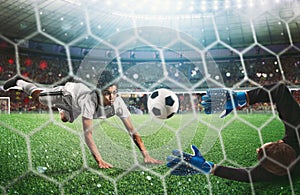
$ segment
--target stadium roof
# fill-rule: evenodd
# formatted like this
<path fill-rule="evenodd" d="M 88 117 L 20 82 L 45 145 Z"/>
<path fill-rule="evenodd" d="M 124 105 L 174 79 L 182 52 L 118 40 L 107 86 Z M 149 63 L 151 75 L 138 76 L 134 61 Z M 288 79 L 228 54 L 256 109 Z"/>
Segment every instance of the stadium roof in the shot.
<path fill-rule="evenodd" d="M 45 1 L 39 0 L 1 0 L 0 7 L 0 39 L 8 41 L 6 38 L 12 41 L 27 40 L 52 43 L 53 41 L 64 44 L 70 44 L 76 46 L 89 48 L 94 44 L 94 40 L 88 38 L 90 34 L 95 35 L 101 39 L 106 39 L 110 36 L 121 31 L 136 27 L 147 26 L 160 26 L 174 29 L 186 33 L 206 46 L 214 42 L 218 39 L 233 47 L 245 47 L 257 42 L 265 45 L 288 44 L 300 43 L 300 15 L 299 2 L 291 0 L 261 1 L 256 0 L 248 1 L 237 0 L 211 1 L 184 1 L 180 0 L 174 1 L 166 0 L 164 4 L 158 2 L 162 1 L 135 1 L 131 0 L 125 1 L 108 0 L 104 1 L 96 0 L 87 1 L 73 0 L 49 0 Z M 163 10 L 158 10 L 163 7 Z"/>

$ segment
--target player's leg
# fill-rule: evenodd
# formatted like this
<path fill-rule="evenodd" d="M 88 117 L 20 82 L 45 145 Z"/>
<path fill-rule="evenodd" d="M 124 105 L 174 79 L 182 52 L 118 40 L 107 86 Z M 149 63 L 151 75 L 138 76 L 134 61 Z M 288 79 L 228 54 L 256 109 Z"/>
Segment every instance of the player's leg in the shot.
<path fill-rule="evenodd" d="M 17 75 L 15 76 L 12 78 L 11 78 L 4 83 L 3 88 L 4 90 L 8 90 L 13 87 L 17 86 L 17 81 L 23 79 L 21 76 Z"/>
<path fill-rule="evenodd" d="M 52 89 L 45 90 L 45 89 L 38 88 L 36 85 L 29 81 L 17 75 L 17 76 L 14 77 L 8 80 L 4 83 L 3 88 L 4 90 L 8 90 L 13 87 L 20 87 L 26 94 L 30 95 L 35 102 L 40 103 L 44 105 L 52 107 L 53 106 L 58 105 L 62 105 L 64 104 L 63 97 L 62 93 L 58 92 L 61 91 L 61 87 L 57 87 Z M 61 119 L 63 122 L 72 121 L 69 113 L 62 109 L 60 109 L 60 113 Z"/>
<path fill-rule="evenodd" d="M 4 90 L 8 90 L 13 87 L 21 87 L 24 92 L 32 97 L 34 101 L 39 102 L 38 97 L 39 99 L 39 95 L 43 90 L 37 87 L 36 85 L 29 81 L 25 79 L 18 75 L 8 80 L 4 83 L 3 88 Z"/>
<path fill-rule="evenodd" d="M 44 90 L 37 90 L 33 91 L 31 95 L 33 100 L 38 103 L 42 103 L 39 101 L 39 97 L 40 93 Z"/>
<path fill-rule="evenodd" d="M 72 97 L 70 96 L 64 95 L 63 88 L 63 86 L 59 86 L 59 87 L 52 88 L 44 91 L 39 94 L 39 102 L 50 107 L 54 107 L 57 108 L 60 114 L 60 117 L 63 122 L 73 122 L 74 120 L 73 114 L 72 111 Z"/>

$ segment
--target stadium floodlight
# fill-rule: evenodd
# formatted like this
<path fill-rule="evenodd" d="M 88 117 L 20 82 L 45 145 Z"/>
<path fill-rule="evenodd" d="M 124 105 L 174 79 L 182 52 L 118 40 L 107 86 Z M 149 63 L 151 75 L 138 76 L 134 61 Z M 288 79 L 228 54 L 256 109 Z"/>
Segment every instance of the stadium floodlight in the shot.
<path fill-rule="evenodd" d="M 190 12 L 194 11 L 194 7 L 192 6 L 190 6 L 189 11 L 192 11 Z"/>
<path fill-rule="evenodd" d="M 225 0 L 225 7 L 226 9 L 230 8 L 230 1 L 229 0 Z"/>
<path fill-rule="evenodd" d="M 213 7 L 214 10 L 218 10 L 218 1 L 216 0 L 214 0 Z"/>
<path fill-rule="evenodd" d="M 248 7 L 253 7 L 254 6 L 253 1 L 254 0 L 250 0 L 248 4 L 250 6 Z"/>
<path fill-rule="evenodd" d="M 178 12 L 179 11 L 182 10 L 183 5 L 182 1 L 179 1 L 176 8 Z"/>
<path fill-rule="evenodd" d="M 239 10 L 242 6 L 241 0 L 237 0 L 237 8 L 239 8 Z"/>
<path fill-rule="evenodd" d="M 201 2 L 201 9 L 202 11 L 206 11 L 206 1 L 204 0 Z"/>

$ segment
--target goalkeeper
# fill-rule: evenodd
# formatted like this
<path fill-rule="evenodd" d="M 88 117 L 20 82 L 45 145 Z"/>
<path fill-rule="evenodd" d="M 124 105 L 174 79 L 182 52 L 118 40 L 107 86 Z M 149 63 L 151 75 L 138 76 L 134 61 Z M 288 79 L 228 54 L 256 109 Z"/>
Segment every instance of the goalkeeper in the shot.
<path fill-rule="evenodd" d="M 90 90 L 88 87 L 81 83 L 67 82 L 64 86 L 60 86 L 49 89 L 40 89 L 32 83 L 19 76 L 16 76 L 5 82 L 3 86 L 4 90 L 8 90 L 14 86 L 21 87 L 23 91 L 29 95 L 31 95 L 34 100 L 43 104 L 52 106 L 58 108 L 62 122 L 72 122 L 81 114 L 85 141 L 91 152 L 94 158 L 98 164 L 99 168 L 110 168 L 113 166 L 103 160 L 92 137 L 93 125 L 92 119 L 102 118 L 102 119 L 111 117 L 115 115 L 121 119 L 133 140 L 141 152 L 144 158 L 144 162 L 148 164 L 161 164 L 164 163 L 151 157 L 148 153 L 139 134 L 135 130 L 131 121 L 130 113 L 122 98 L 117 95 L 117 85 L 113 81 L 113 77 L 110 71 L 104 70 L 101 74 L 96 88 L 100 90 Z"/>
<path fill-rule="evenodd" d="M 226 98 L 221 116 L 224 117 L 230 113 L 234 109 L 238 109 L 248 105 L 252 105 L 256 103 L 271 102 L 275 104 L 280 118 L 284 124 L 285 130 L 285 136 L 280 140 L 263 144 L 260 148 L 257 149 L 257 158 L 259 161 L 258 165 L 254 167 L 242 168 L 236 168 L 219 165 L 213 163 L 205 160 L 196 146 L 192 146 L 194 153 L 193 155 L 176 150 L 174 150 L 172 155 L 167 158 L 167 166 L 172 168 L 171 174 L 176 175 L 186 175 L 203 173 L 204 174 L 212 174 L 219 177 L 233 180 L 246 182 L 269 181 L 288 179 L 288 173 L 291 173 L 291 176 L 299 176 L 300 170 L 300 163 L 299 159 L 300 155 L 300 107 L 293 97 L 289 90 L 284 83 L 279 82 L 279 83 L 268 85 L 245 92 L 230 92 L 225 90 L 214 91 L 207 91 L 207 94 L 203 98 L 202 106 L 203 105 L 207 114 L 214 113 L 214 109 L 212 107 L 212 101 L 218 94 L 222 96 L 225 94 Z"/>

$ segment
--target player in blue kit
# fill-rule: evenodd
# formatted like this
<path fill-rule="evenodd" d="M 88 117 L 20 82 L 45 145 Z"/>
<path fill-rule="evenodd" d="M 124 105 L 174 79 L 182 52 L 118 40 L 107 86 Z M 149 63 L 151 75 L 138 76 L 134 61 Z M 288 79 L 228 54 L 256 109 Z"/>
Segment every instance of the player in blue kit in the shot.
<path fill-rule="evenodd" d="M 115 115 L 121 119 L 133 140 L 141 152 L 144 158 L 144 163 L 151 164 L 162 164 L 163 162 L 151 157 L 147 151 L 139 134 L 135 130 L 132 123 L 129 110 L 123 100 L 118 94 L 118 89 L 117 84 L 113 83 L 114 79 L 110 71 L 104 70 L 101 74 L 100 78 L 98 79 L 97 90 L 91 90 L 85 85 L 81 83 L 67 82 L 64 86 L 60 86 L 49 89 L 43 89 L 39 88 L 34 84 L 19 76 L 16 76 L 5 82 L 3 86 L 4 90 L 8 90 L 13 87 L 20 87 L 26 94 L 31 95 L 34 100 L 48 106 L 49 105 L 58 109 L 62 121 L 72 123 L 80 114 L 82 117 L 82 122 L 85 139 L 85 141 L 91 152 L 94 158 L 98 164 L 99 168 L 110 168 L 114 166 L 103 160 L 94 141 L 92 136 L 93 128 L 93 119 L 102 119 L 109 118 Z"/>

